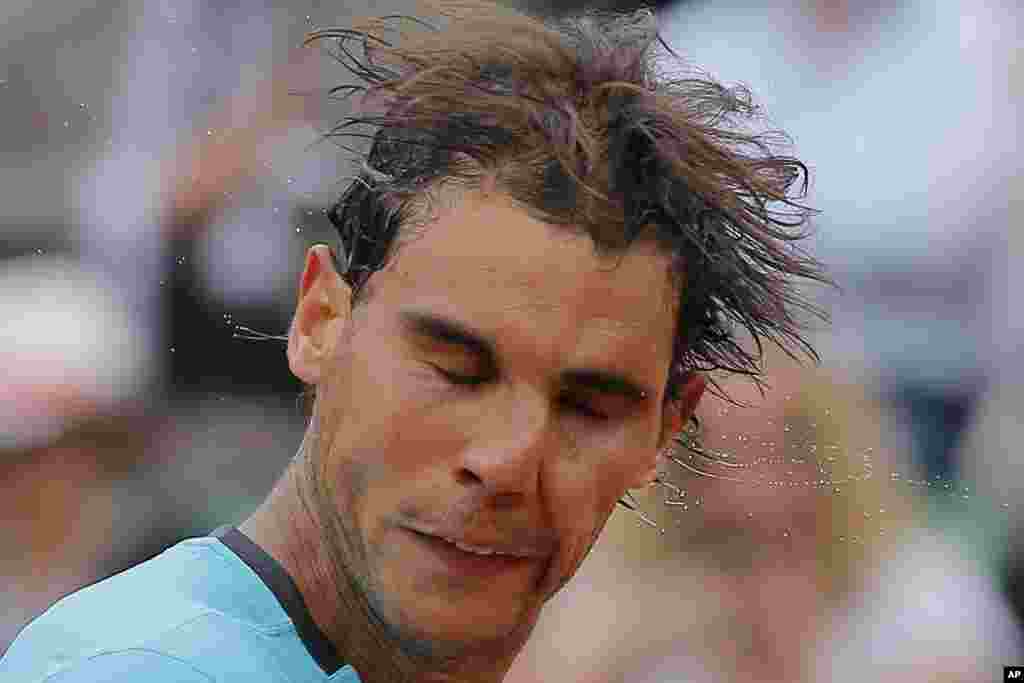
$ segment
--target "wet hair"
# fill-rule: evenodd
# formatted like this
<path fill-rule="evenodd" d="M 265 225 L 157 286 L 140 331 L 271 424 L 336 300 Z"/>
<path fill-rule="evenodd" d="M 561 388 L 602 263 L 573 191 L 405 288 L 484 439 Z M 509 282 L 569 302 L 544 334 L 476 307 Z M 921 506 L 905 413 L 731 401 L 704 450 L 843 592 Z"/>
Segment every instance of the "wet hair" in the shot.
<path fill-rule="evenodd" d="M 723 370 L 760 379 L 764 340 L 773 342 L 792 355 L 802 352 L 818 360 L 805 336 L 807 316 L 826 317 L 802 292 L 802 283 L 830 283 L 823 267 L 802 248 L 813 210 L 797 201 L 806 196 L 808 170 L 804 163 L 783 153 L 790 141 L 782 132 L 753 130 L 763 117 L 746 87 L 726 87 L 689 66 L 661 39 L 651 10 L 622 13 L 592 11 L 566 18 L 542 19 L 484 1 L 431 2 L 439 23 L 399 14 L 368 20 L 350 28 L 329 28 L 311 32 L 306 42 L 324 41 L 335 58 L 363 82 L 333 87 L 333 97 L 361 96 L 357 107 L 329 131 L 331 139 L 362 138 L 371 142 L 357 176 L 328 213 L 341 238 L 339 271 L 354 291 L 354 307 L 366 300 L 372 274 L 388 265 L 407 231 L 430 222 L 432 204 L 446 188 L 473 189 L 487 181 L 536 218 L 591 238 L 598 255 L 622 255 L 639 237 L 652 238 L 671 258 L 670 277 L 680 296 L 666 400 L 675 400 L 689 372 Z M 675 75 L 666 75 L 654 53 L 659 43 L 675 61 Z"/>

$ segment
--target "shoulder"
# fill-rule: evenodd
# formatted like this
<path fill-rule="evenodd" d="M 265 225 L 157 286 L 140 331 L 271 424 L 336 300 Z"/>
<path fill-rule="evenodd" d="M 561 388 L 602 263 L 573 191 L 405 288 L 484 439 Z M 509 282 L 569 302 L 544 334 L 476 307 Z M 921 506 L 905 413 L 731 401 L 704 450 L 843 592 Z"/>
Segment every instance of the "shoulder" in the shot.
<path fill-rule="evenodd" d="M 144 676 L 147 683 L 211 683 L 216 680 L 190 663 L 160 652 L 143 649 L 130 649 L 96 654 L 66 667 L 60 668 L 51 674 L 44 674 L 44 678 L 38 679 L 42 683 L 96 683 L 100 681 L 112 683 L 138 681 Z"/>
<path fill-rule="evenodd" d="M 0 662 L 0 679 L 30 682 L 57 682 L 141 680 L 131 672 L 147 672 L 151 683 L 174 680 L 210 681 L 243 676 L 249 681 L 272 680 L 279 669 L 273 653 L 288 643 L 295 630 L 265 587 L 213 539 L 203 538 L 181 542 L 156 558 L 62 599 L 23 630 Z"/>

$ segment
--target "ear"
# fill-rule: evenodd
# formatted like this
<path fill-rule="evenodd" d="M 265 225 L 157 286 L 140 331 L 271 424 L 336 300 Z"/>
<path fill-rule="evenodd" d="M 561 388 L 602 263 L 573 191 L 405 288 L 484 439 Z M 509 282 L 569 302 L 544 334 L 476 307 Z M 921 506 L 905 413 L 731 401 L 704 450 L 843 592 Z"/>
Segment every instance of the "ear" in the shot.
<path fill-rule="evenodd" d="M 303 382 L 314 385 L 320 383 L 346 325 L 350 323 L 351 301 L 351 289 L 336 271 L 329 247 L 320 243 L 309 249 L 300 282 L 296 311 L 289 332 L 287 355 L 291 371 Z"/>
<path fill-rule="evenodd" d="M 657 475 L 657 457 L 668 445 L 670 439 L 681 432 L 694 413 L 704 393 L 707 383 L 706 377 L 693 371 L 687 377 L 679 391 L 679 397 L 665 407 L 661 431 L 655 455 L 652 459 L 649 467 L 645 470 L 630 484 L 629 488 L 641 488 L 651 483 Z"/>

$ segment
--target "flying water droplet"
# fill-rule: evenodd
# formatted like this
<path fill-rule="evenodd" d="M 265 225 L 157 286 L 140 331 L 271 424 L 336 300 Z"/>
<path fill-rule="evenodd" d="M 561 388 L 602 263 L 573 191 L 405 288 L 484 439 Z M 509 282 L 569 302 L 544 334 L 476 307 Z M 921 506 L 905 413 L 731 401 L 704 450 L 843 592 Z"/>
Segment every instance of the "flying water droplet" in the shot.
<path fill-rule="evenodd" d="M 236 323 L 228 321 L 234 331 L 232 338 L 250 341 L 266 341 L 287 342 L 289 338 L 285 334 L 271 334 L 264 332 Z"/>

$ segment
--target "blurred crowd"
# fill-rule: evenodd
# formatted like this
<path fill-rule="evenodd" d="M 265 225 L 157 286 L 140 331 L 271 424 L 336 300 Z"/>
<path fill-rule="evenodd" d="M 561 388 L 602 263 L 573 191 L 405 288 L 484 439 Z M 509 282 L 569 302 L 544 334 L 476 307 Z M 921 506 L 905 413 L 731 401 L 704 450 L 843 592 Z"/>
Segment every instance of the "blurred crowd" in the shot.
<path fill-rule="evenodd" d="M 658 5 L 665 39 L 679 55 L 731 85 L 748 84 L 772 128 L 785 130 L 812 171 L 807 203 L 819 210 L 813 251 L 831 267 L 841 289 L 815 292 L 834 320 L 813 335 L 823 359 L 817 368 L 769 351 L 764 396 L 744 381 L 720 377 L 721 388 L 740 405 L 711 397 L 699 411 L 701 454 L 679 447 L 661 475 L 665 483 L 637 496 L 644 517 L 619 509 L 578 577 L 552 604 L 508 680 L 604 682 L 997 680 L 1004 665 L 1024 663 L 1020 624 L 1024 614 L 1021 469 L 1014 447 L 1024 436 L 1024 318 L 1011 293 L 1020 286 L 1022 172 L 1017 158 L 1024 70 L 1021 11 L 1013 0 L 702 0 Z M 287 6 L 274 0 L 163 0 L 132 5 L 98 1 L 73 13 L 62 3 L 16 3 L 0 11 L 0 129 L 0 541 L 0 653 L 23 624 L 68 592 L 146 559 L 179 540 L 244 518 L 263 497 L 298 445 L 305 423 L 299 383 L 288 373 L 282 344 L 306 245 L 334 238 L 323 211 L 344 185 L 349 156 L 319 135 L 342 110 L 319 93 L 346 75 L 319 50 L 298 48 L 305 30 L 367 12 L 405 9 L 410 3 Z M 108 65 L 103 86 L 80 87 L 70 44 Z M 28 58 L 49 42 L 62 44 L 63 61 Z M 65 185 L 43 187 L 57 168 Z"/>

